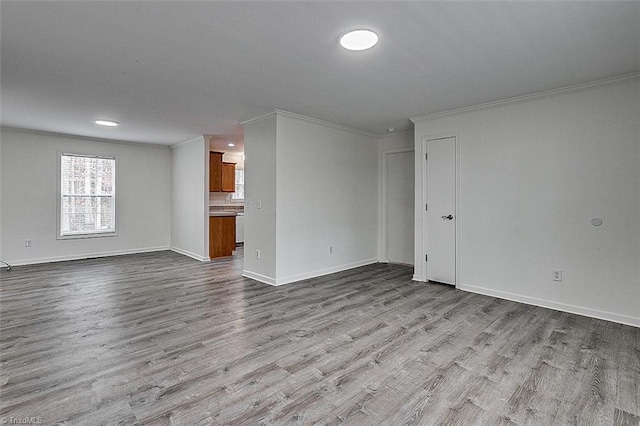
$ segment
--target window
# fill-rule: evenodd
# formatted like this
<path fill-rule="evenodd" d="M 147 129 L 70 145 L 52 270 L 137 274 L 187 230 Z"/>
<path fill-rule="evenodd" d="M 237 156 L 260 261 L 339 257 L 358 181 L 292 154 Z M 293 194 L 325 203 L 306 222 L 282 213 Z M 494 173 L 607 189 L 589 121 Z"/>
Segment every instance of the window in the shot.
<path fill-rule="evenodd" d="M 232 195 L 232 200 L 244 200 L 244 170 L 240 170 L 236 169 L 235 174 L 235 191 Z"/>
<path fill-rule="evenodd" d="M 68 154 L 62 153 L 60 159 L 59 229 L 58 238 L 66 238 L 115 235 L 115 158 Z"/>

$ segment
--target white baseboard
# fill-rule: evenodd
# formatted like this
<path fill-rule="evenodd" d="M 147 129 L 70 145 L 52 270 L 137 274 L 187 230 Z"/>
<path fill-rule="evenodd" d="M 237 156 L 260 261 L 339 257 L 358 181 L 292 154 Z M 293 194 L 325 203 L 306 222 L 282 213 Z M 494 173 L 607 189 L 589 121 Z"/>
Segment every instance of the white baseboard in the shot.
<path fill-rule="evenodd" d="M 414 281 L 426 282 L 427 280 L 425 276 L 419 275 L 414 274 L 412 278 L 413 282 Z"/>
<path fill-rule="evenodd" d="M 372 258 L 359 261 L 323 269 L 281 278 L 277 278 L 276 283 L 278 286 L 308 279 L 322 276 L 347 270 L 372 264 L 378 263 L 376 258 Z"/>
<path fill-rule="evenodd" d="M 561 311 L 614 322 L 637 327 L 640 327 L 640 318 L 623 315 L 557 302 L 510 293 L 466 284 L 460 284 L 457 289 L 470 292 L 499 298 L 527 304 Z"/>
<path fill-rule="evenodd" d="M 170 250 L 175 252 L 200 261 L 210 261 L 210 257 L 204 257 L 200 255 L 180 248 L 173 246 L 169 248 Z"/>
<path fill-rule="evenodd" d="M 91 258 L 117 256 L 122 255 L 143 253 L 161 251 L 165 251 L 171 249 L 167 246 L 160 247 L 153 247 L 133 249 L 102 252 L 87 253 L 72 255 L 58 256 L 41 258 L 17 260 L 8 262 L 13 266 L 29 265 L 36 264 L 58 262 L 76 260 L 81 260 Z"/>
<path fill-rule="evenodd" d="M 278 286 L 292 283 L 308 279 L 327 275 L 351 269 L 376 263 L 378 263 L 377 259 L 373 258 L 337 266 L 323 269 L 301 274 L 294 275 L 287 277 L 274 279 L 274 278 L 265 276 L 254 272 L 243 270 L 242 275 L 273 286 Z"/>
<path fill-rule="evenodd" d="M 257 273 L 245 270 L 243 270 L 241 275 L 244 277 L 252 279 L 272 286 L 276 286 L 276 281 L 274 278 L 270 277 Z"/>

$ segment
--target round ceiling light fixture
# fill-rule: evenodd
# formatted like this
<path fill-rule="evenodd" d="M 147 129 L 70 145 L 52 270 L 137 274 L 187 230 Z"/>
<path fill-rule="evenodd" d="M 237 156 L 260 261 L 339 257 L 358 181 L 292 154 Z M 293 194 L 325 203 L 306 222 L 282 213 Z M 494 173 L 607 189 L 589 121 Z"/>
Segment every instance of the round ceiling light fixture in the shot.
<path fill-rule="evenodd" d="M 375 32 L 368 30 L 362 29 L 351 31 L 341 36 L 340 41 L 341 46 L 347 50 L 358 51 L 370 49 L 377 44 L 379 38 Z"/>
<path fill-rule="evenodd" d="M 230 147 L 235 147 L 235 144 L 231 142 L 230 142 L 226 145 Z"/>
<path fill-rule="evenodd" d="M 111 120 L 105 120 L 99 119 L 101 120 L 95 120 L 95 124 L 96 124 L 103 126 L 112 127 L 116 127 L 120 124 L 119 123 Z"/>

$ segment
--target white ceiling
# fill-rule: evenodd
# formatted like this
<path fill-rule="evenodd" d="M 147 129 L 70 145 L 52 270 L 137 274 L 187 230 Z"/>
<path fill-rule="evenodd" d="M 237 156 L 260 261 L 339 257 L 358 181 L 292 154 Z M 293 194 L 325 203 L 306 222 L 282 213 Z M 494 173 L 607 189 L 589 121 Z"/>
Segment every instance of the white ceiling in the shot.
<path fill-rule="evenodd" d="M 409 128 L 411 117 L 640 71 L 640 2 L 185 2 L 108 1 L 44 2 L 1 1 L 1 122 L 4 126 L 169 145 L 203 134 L 241 135 L 239 122 L 277 108 L 372 132 L 384 134 L 386 127 Z M 348 52 L 338 45 L 339 36 L 349 29 L 371 28 L 381 36 L 379 44 L 367 52 Z M 120 121 L 119 128 L 102 128 L 92 123 L 97 117 Z"/>

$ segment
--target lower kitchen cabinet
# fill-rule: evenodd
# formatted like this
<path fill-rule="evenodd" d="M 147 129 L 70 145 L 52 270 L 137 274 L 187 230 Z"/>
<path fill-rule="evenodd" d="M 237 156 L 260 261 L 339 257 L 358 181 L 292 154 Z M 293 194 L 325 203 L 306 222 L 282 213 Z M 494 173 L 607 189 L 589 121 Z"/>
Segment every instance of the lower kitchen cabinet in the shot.
<path fill-rule="evenodd" d="M 212 258 L 231 256 L 235 248 L 236 220 L 235 216 L 210 216 L 209 221 L 209 257 Z"/>

